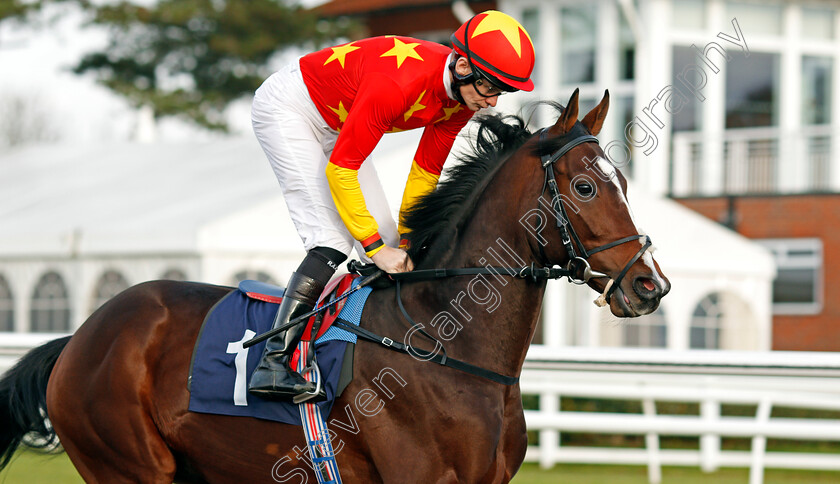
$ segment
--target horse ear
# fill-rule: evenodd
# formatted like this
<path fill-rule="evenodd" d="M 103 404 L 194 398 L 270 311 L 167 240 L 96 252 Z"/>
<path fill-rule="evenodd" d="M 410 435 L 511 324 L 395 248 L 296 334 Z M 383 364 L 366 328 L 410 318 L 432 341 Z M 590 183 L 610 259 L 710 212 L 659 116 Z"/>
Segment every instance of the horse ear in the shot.
<path fill-rule="evenodd" d="M 593 135 L 597 135 L 601 130 L 609 108 L 609 94 L 608 90 L 605 90 L 604 96 L 599 104 L 591 111 L 586 115 L 582 121 L 582 123 L 589 131 Z"/>
<path fill-rule="evenodd" d="M 578 101 L 579 95 L 579 89 L 576 88 L 561 115 L 551 130 L 556 135 L 561 135 L 570 131 L 573 127 L 577 120 L 579 109 L 579 105 Z"/>

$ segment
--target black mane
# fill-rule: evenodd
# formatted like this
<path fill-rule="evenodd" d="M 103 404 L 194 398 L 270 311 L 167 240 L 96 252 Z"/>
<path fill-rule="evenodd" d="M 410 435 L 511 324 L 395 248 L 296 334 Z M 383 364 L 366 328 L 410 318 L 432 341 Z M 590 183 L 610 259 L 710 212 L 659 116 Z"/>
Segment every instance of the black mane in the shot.
<path fill-rule="evenodd" d="M 519 116 L 496 114 L 481 117 L 475 120 L 479 125 L 472 153 L 458 155 L 458 164 L 446 170 L 445 177 L 432 192 L 420 198 L 403 216 L 404 225 L 410 230 L 411 247 L 408 253 L 417 265 L 424 260 L 434 260 L 451 247 L 449 241 L 456 235 L 466 218 L 473 210 L 482 188 L 505 160 L 531 136 L 524 120 Z"/>

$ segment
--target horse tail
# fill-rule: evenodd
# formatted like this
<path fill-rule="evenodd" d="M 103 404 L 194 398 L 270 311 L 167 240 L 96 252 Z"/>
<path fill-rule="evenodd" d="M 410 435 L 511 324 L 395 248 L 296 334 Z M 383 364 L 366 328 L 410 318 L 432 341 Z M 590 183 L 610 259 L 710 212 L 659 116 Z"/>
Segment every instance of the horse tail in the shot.
<path fill-rule="evenodd" d="M 30 351 L 11 369 L 0 378 L 0 471 L 7 466 L 17 448 L 28 434 L 35 439 L 27 438 L 27 445 L 40 448 L 48 447 L 56 443 L 56 433 L 46 420 L 46 391 L 50 374 L 60 354 L 70 339 L 70 335 L 47 343 Z"/>

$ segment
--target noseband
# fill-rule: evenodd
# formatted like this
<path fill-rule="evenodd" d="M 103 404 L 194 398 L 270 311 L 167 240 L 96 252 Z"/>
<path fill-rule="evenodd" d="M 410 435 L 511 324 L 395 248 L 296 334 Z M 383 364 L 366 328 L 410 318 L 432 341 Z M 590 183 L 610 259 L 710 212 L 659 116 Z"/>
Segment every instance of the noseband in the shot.
<path fill-rule="evenodd" d="M 606 274 L 591 270 L 588 260 L 593 254 L 636 240 L 644 239 L 645 243 L 640 249 L 627 263 L 616 278 L 608 282 L 602 295 L 596 302 L 600 307 L 608 304 L 612 295 L 631 267 L 651 247 L 652 242 L 649 236 L 640 234 L 628 236 L 592 249 L 587 250 L 577 234 L 565 210 L 555 176 L 553 167 L 554 163 L 578 145 L 586 143 L 599 143 L 598 139 L 589 133 L 574 138 L 562 145 L 558 150 L 553 153 L 541 156 L 541 164 L 545 171 L 545 179 L 540 198 L 547 188 L 551 197 L 551 204 L 564 247 L 569 258 L 566 268 L 569 273 L 568 280 L 576 284 L 585 284 L 593 277 L 610 277 Z M 547 140 L 548 128 L 542 128 L 539 134 L 540 142 Z M 581 256 L 577 255 L 575 244 L 581 252 Z"/>

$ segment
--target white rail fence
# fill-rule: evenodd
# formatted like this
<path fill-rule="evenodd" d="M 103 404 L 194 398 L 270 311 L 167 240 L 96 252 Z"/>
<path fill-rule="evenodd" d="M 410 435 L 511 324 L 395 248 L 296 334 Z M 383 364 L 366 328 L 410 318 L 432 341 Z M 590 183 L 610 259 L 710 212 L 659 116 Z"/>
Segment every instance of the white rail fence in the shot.
<path fill-rule="evenodd" d="M 539 431 L 539 444 L 529 447 L 525 460 L 550 467 L 558 463 L 590 463 L 647 465 L 649 482 L 661 483 L 661 465 L 700 466 L 703 471 L 710 472 L 722 467 L 750 467 L 750 484 L 761 484 L 765 467 L 840 471 L 840 453 L 766 452 L 767 438 L 791 439 L 807 441 L 840 441 L 840 419 L 803 419 L 770 417 L 773 407 L 840 411 L 840 353 L 780 352 L 672 351 L 667 350 L 602 348 L 549 348 L 534 346 L 529 352 L 521 384 L 523 394 L 539 395 L 540 409 L 526 411 L 527 429 Z M 560 411 L 560 398 L 573 397 L 639 401 L 642 408 L 642 414 L 569 411 Z M 644 436 L 645 448 L 602 448 L 562 445 L 562 432 Z M 699 415 L 657 415 L 655 402 L 684 402 L 699 404 Z M 699 436 L 700 448 L 696 450 L 660 448 L 660 436 Z M 755 417 L 722 416 L 721 405 L 756 405 Z M 751 451 L 721 450 L 721 437 L 751 438 Z"/>
<path fill-rule="evenodd" d="M 14 333 L 0 332 L 0 375 L 13 366 L 19 358 L 32 349 L 54 339 L 66 336 L 66 334 L 50 333 Z"/>
<path fill-rule="evenodd" d="M 587 463 L 647 465 L 650 483 L 660 483 L 662 465 L 697 466 L 710 473 L 721 467 L 750 467 L 750 484 L 761 484 L 765 467 L 840 471 L 840 453 L 766 452 L 767 438 L 793 439 L 807 441 L 840 441 L 840 419 L 800 419 L 771 417 L 773 407 L 840 411 L 840 353 L 692 351 L 615 348 L 545 347 L 536 345 L 530 349 L 521 378 L 522 394 L 539 396 L 539 410 L 526 411 L 527 429 L 539 432 L 539 444 L 528 447 L 526 460 L 548 467 L 561 463 Z M 645 448 L 603 448 L 562 445 L 562 432 L 644 436 Z M 0 372 L 4 372 L 29 349 L 63 335 L 53 334 L 18 334 L 0 333 Z M 641 414 L 571 411 L 561 411 L 560 400 L 569 397 L 639 401 L 643 410 Z M 662 415 L 656 413 L 656 402 L 697 403 L 700 409 L 699 415 Z M 660 436 L 699 436 L 700 449 L 661 449 Z M 755 417 L 722 416 L 721 405 L 756 405 Z M 721 450 L 721 437 L 751 438 L 751 451 Z"/>

